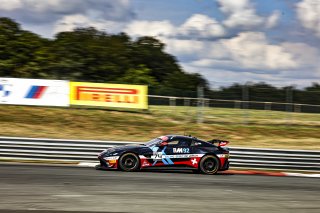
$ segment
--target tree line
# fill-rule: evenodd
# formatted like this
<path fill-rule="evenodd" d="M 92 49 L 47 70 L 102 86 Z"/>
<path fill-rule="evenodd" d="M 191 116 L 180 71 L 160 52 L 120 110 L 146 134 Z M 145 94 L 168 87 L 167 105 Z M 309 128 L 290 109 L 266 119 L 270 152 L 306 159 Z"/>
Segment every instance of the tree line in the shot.
<path fill-rule="evenodd" d="M 59 32 L 53 39 L 44 38 L 32 32 L 23 30 L 20 24 L 9 18 L 2 17 L 0 21 L 0 76 L 5 77 L 51 79 L 59 79 L 75 81 L 139 84 L 149 85 L 149 94 L 174 96 L 197 97 L 197 90 L 199 86 L 203 87 L 206 97 L 210 98 L 243 100 L 244 88 L 249 92 L 248 100 L 285 102 L 288 98 L 288 90 L 292 93 L 294 102 L 313 104 L 320 104 L 320 84 L 316 83 L 304 89 L 288 88 L 279 88 L 263 83 L 255 83 L 248 85 L 235 84 L 228 87 L 223 87 L 218 90 L 211 90 L 207 80 L 199 74 L 185 72 L 179 64 L 175 57 L 165 52 L 165 44 L 153 37 L 146 36 L 135 39 L 131 38 L 125 33 L 109 34 L 91 27 L 87 28 L 79 28 L 69 32 Z"/>

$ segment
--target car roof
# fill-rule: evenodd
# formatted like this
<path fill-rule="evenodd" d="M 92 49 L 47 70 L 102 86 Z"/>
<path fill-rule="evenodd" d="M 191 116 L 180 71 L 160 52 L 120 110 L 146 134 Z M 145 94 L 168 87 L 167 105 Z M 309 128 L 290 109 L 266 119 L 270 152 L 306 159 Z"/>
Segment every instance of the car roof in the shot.
<path fill-rule="evenodd" d="M 204 143 L 204 141 L 199 139 L 195 137 L 190 136 L 178 135 L 167 135 L 165 136 L 169 138 L 169 140 L 180 139 L 190 139 L 199 141 L 203 141 Z"/>

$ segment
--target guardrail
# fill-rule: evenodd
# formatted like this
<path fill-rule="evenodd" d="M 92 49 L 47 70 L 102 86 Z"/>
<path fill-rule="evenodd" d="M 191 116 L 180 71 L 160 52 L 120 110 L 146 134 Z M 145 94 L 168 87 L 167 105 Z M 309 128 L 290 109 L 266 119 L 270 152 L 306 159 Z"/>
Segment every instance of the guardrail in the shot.
<path fill-rule="evenodd" d="M 5 161 L 47 161 L 65 163 L 97 162 L 97 154 L 108 147 L 139 142 L 121 141 L 99 141 L 51 139 L 25 138 L 0 137 L 0 160 Z M 230 164 L 231 168 L 271 169 L 274 170 L 288 170 L 301 171 L 320 172 L 320 151 L 294 150 L 269 149 L 230 147 L 231 153 Z"/>

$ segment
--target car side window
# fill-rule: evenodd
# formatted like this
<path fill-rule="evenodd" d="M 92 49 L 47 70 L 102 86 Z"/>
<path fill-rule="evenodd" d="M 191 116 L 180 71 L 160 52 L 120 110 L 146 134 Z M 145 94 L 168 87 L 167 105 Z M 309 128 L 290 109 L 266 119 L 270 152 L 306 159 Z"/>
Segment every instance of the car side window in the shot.
<path fill-rule="evenodd" d="M 173 140 L 169 142 L 168 141 L 168 146 L 177 146 L 179 144 L 179 140 Z"/>
<path fill-rule="evenodd" d="M 204 144 L 199 141 L 193 140 L 191 144 L 191 146 L 201 146 Z"/>
<path fill-rule="evenodd" d="M 168 146 L 175 146 L 175 147 L 179 146 L 186 147 L 191 145 L 191 140 L 185 139 L 177 139 L 173 140 L 169 142 L 168 141 Z"/>
<path fill-rule="evenodd" d="M 178 145 L 178 146 L 182 146 L 186 147 L 190 146 L 192 141 L 187 139 L 180 139 Z"/>

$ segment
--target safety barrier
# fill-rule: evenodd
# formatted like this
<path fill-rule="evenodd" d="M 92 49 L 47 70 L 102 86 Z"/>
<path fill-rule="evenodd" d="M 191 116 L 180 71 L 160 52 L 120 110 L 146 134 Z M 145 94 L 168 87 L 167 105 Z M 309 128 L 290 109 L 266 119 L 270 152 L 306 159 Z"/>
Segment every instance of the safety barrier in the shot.
<path fill-rule="evenodd" d="M 70 163 L 93 162 L 97 162 L 97 155 L 103 150 L 109 147 L 133 143 L 137 143 L 139 142 L 121 141 L 100 141 L 49 139 L 27 138 L 0 137 L 0 161 L 31 161 L 35 162 L 40 161 L 45 162 Z M 283 170 L 305 171 L 316 172 L 320 172 L 320 151 L 319 151 L 272 149 L 248 148 L 238 147 L 230 147 L 231 154 L 230 161 L 231 168 L 241 168 Z"/>

